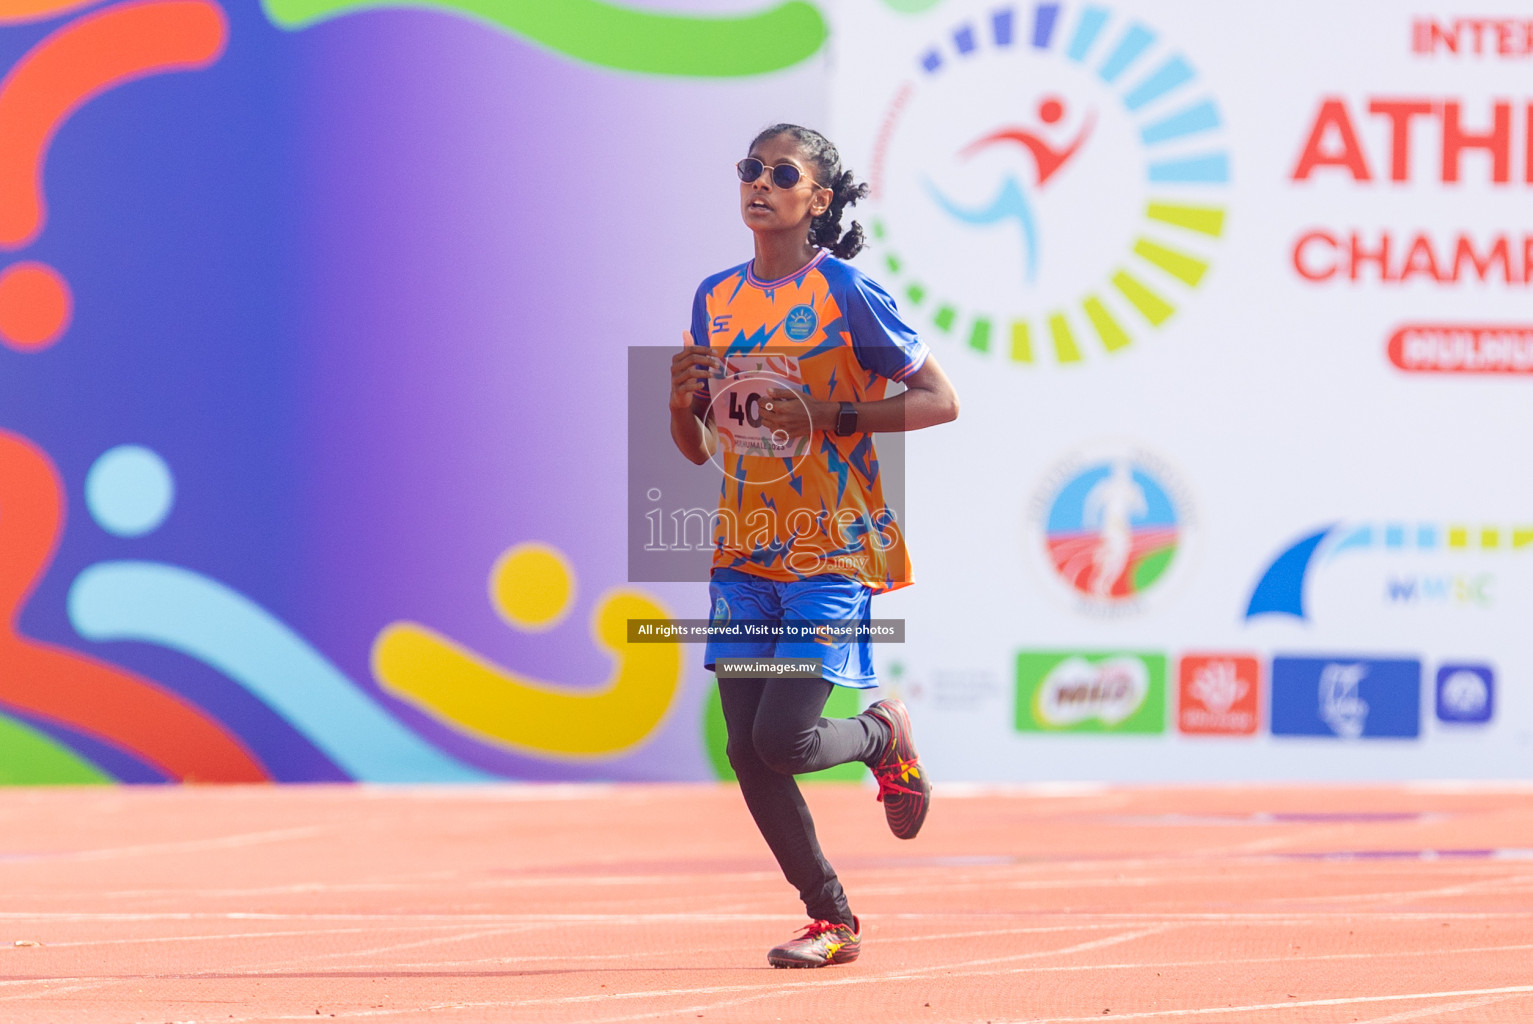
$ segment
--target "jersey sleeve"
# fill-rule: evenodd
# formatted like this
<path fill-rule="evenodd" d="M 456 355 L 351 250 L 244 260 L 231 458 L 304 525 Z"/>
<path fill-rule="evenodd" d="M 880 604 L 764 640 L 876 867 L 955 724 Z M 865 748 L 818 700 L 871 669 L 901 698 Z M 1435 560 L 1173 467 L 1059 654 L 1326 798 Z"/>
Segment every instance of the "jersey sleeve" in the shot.
<path fill-rule="evenodd" d="M 707 307 L 707 299 L 710 292 L 711 279 L 700 284 L 695 295 L 689 329 L 693 345 L 710 346 L 709 331 L 710 319 Z M 693 408 L 699 418 L 703 418 L 710 403 L 710 381 L 704 380 L 702 388 L 693 396 Z"/>
<path fill-rule="evenodd" d="M 862 368 L 894 381 L 902 381 L 921 367 L 929 356 L 929 348 L 900 316 L 890 295 L 874 281 L 859 273 L 849 275 L 839 301 L 850 329 L 855 356 Z"/>
<path fill-rule="evenodd" d="M 710 290 L 708 281 L 704 281 L 698 288 L 695 296 L 691 315 L 690 330 L 693 345 L 709 346 L 709 324 L 710 320 L 707 307 L 707 300 Z"/>

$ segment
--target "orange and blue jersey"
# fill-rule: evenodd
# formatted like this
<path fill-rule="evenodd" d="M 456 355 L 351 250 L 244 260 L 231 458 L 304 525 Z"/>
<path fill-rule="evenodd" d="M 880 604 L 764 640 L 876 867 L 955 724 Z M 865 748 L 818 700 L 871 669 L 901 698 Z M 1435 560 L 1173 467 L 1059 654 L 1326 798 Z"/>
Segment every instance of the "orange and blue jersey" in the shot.
<path fill-rule="evenodd" d="M 898 588 L 912 581 L 902 530 L 885 502 L 872 434 L 863 431 L 840 437 L 832 426 L 812 432 L 806 450 L 794 458 L 720 450 L 724 474 L 715 529 L 713 567 L 784 582 L 822 575 L 847 575 L 874 591 Z M 796 370 L 795 388 L 810 396 L 832 402 L 875 402 L 885 397 L 888 381 L 903 381 L 923 365 L 930 350 L 900 317 L 890 296 L 865 274 L 823 251 L 795 274 L 776 281 L 760 281 L 749 262 L 706 278 L 696 291 L 691 328 L 694 344 L 707 344 L 718 358 L 785 357 Z M 716 406 L 712 411 L 716 422 L 727 413 Z"/>

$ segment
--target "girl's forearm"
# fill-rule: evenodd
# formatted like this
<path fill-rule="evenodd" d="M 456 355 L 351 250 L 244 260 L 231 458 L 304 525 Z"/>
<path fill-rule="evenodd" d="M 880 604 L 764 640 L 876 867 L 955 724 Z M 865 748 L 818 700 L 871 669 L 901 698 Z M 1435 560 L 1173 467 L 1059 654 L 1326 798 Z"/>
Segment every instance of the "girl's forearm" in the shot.
<path fill-rule="evenodd" d="M 670 422 L 671 436 L 679 451 L 694 464 L 700 465 L 708 460 L 713 451 L 711 433 L 690 408 L 672 408 Z"/>
<path fill-rule="evenodd" d="M 945 394 L 935 390 L 911 388 L 898 395 L 872 402 L 851 403 L 857 413 L 857 431 L 880 433 L 916 430 L 952 421 L 958 416 L 957 400 L 950 390 Z M 816 414 L 816 428 L 835 432 L 840 403 L 826 402 L 820 404 L 824 412 Z"/>

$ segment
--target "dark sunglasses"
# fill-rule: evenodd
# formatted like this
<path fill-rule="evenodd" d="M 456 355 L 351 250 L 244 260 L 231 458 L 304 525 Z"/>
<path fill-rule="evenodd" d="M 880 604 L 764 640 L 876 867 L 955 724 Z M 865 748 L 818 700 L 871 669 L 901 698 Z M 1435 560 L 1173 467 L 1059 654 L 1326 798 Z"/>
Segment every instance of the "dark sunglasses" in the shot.
<path fill-rule="evenodd" d="M 744 183 L 752 183 L 758 180 L 764 171 L 771 170 L 771 184 L 780 189 L 791 189 L 802 180 L 806 180 L 798 167 L 791 164 L 781 164 L 770 168 L 757 158 L 749 157 L 739 161 L 735 166 L 740 180 Z M 810 180 L 811 187 L 820 188 L 817 184 Z"/>

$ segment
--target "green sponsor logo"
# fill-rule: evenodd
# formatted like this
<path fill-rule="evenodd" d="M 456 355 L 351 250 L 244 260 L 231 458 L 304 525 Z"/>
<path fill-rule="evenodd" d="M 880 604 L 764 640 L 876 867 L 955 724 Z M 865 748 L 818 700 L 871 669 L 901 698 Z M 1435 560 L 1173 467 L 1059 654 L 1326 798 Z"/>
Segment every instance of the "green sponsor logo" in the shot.
<path fill-rule="evenodd" d="M 1163 654 L 1122 652 L 1021 652 L 1017 658 L 1016 729 L 1021 732 L 1050 732 L 1159 734 L 1166 730 L 1166 659 Z"/>

